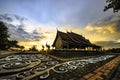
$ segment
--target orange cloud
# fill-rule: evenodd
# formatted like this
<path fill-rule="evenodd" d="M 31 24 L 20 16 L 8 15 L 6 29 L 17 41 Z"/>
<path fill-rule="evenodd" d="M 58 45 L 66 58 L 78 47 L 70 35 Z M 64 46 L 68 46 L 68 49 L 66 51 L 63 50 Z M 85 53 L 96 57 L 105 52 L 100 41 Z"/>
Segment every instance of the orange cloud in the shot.
<path fill-rule="evenodd" d="M 58 30 L 64 31 L 64 32 L 68 31 L 72 31 L 82 35 L 86 38 L 90 40 L 91 42 L 96 43 L 102 46 L 109 47 L 107 46 L 112 47 L 118 47 L 119 45 L 120 39 L 119 34 L 120 36 L 120 24 L 119 22 L 120 18 L 117 18 L 120 16 L 115 17 L 113 16 L 112 18 L 104 19 L 99 21 L 95 24 L 89 24 L 83 28 L 81 28 L 74 26 L 66 25 L 59 27 L 58 26 Z M 31 47 L 29 46 L 36 44 L 40 50 L 41 48 L 41 46 L 46 44 L 47 43 L 51 45 L 52 45 L 53 42 L 55 38 L 56 34 L 56 27 L 51 27 L 51 25 L 43 25 L 41 26 L 40 24 L 41 29 L 40 27 L 40 32 L 41 32 L 43 36 L 44 36 L 46 37 L 39 39 L 41 40 L 29 42 L 25 43 L 27 42 L 20 42 L 21 46 L 22 44 L 29 47 Z M 118 44 L 115 43 L 117 42 Z M 111 41 L 111 45 L 110 43 Z"/>

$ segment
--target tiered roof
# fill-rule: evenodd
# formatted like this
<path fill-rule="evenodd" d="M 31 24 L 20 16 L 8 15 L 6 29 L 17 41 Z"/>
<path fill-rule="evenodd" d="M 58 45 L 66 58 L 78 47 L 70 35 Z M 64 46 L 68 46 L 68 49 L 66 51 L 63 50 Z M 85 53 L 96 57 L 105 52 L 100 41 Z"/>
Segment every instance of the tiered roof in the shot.
<path fill-rule="evenodd" d="M 59 35 L 60 37 L 64 43 L 70 44 L 73 45 L 88 46 L 92 46 L 94 44 L 90 44 L 92 43 L 87 39 L 84 39 L 86 38 L 81 35 L 77 34 L 73 32 L 69 32 L 65 33 L 60 31 L 57 31 L 57 35 L 55 41 L 54 40 L 53 47 L 55 44 L 56 40 Z"/>
<path fill-rule="evenodd" d="M 68 35 L 72 40 L 73 41 L 76 43 L 80 44 L 91 45 L 90 41 L 88 39 L 84 39 L 86 38 L 81 35 L 71 32 L 67 32 Z"/>

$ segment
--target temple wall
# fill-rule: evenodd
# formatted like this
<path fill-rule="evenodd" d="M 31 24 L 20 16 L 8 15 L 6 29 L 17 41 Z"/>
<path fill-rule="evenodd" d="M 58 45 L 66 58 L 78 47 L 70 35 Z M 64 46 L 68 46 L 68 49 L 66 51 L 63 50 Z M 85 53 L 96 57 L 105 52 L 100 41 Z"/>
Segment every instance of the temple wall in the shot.
<path fill-rule="evenodd" d="M 55 44 L 55 48 L 58 49 L 62 49 L 62 41 L 60 37 L 58 35 L 58 37 Z"/>

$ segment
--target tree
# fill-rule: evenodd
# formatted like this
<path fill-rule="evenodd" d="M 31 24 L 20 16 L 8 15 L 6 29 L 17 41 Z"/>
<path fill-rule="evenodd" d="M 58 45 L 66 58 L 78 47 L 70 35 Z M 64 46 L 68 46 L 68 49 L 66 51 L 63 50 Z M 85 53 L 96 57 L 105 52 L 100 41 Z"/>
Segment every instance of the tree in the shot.
<path fill-rule="evenodd" d="M 105 6 L 104 11 L 108 11 L 107 10 L 112 8 L 114 13 L 119 11 L 120 9 L 120 0 L 106 0 L 107 5 Z"/>
<path fill-rule="evenodd" d="M 29 51 L 38 51 L 35 44 L 34 46 L 33 44 L 32 48 L 29 49 Z"/>
<path fill-rule="evenodd" d="M 0 50 L 6 50 L 10 48 L 20 48 L 21 50 L 24 49 L 24 46 L 20 46 L 18 45 L 18 41 L 14 40 L 11 40 L 11 41 L 7 39 L 9 38 L 8 29 L 2 21 L 0 21 Z"/>
<path fill-rule="evenodd" d="M 24 46 L 20 46 L 20 48 L 22 51 L 25 47 Z"/>
<path fill-rule="evenodd" d="M 18 44 L 17 46 L 18 42 L 19 41 L 14 40 L 10 40 L 12 41 L 9 41 L 9 47 L 18 47 Z"/>
<path fill-rule="evenodd" d="M 9 48 L 13 49 L 11 48 L 16 48 L 22 50 L 26 47 L 18 45 L 18 41 L 14 40 L 10 40 L 12 41 L 9 41 L 9 45 L 8 43 L 9 47 Z"/>
<path fill-rule="evenodd" d="M 2 21 L 0 21 L 0 50 L 5 50 L 9 48 L 8 43 L 9 43 L 8 40 L 9 42 L 8 37 L 9 39 L 8 29 Z"/>

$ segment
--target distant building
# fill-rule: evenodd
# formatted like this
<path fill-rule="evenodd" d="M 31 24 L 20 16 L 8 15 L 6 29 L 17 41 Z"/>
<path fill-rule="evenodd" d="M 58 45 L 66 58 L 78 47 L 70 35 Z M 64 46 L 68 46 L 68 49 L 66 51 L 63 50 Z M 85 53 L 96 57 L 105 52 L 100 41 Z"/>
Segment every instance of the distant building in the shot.
<path fill-rule="evenodd" d="M 57 30 L 57 32 L 56 37 L 52 46 L 56 48 L 54 49 L 85 49 L 100 50 L 101 48 L 101 46 L 96 46 L 98 45 L 92 44 L 87 38 L 86 40 L 84 36 L 83 38 L 83 36 L 73 32 L 69 32 L 65 33 Z"/>

